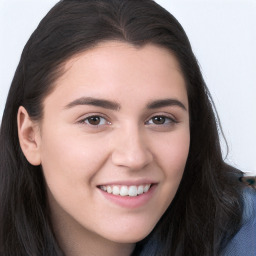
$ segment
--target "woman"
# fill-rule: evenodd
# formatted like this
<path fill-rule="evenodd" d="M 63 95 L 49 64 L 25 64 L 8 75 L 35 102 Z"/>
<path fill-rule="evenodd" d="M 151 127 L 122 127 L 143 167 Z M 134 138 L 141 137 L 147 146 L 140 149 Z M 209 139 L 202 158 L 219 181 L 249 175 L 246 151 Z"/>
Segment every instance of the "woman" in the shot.
<path fill-rule="evenodd" d="M 224 163 L 221 154 L 216 121 L 210 96 L 185 33 L 175 18 L 154 2 L 147 0 L 134 1 L 122 0 L 72 1 L 65 0 L 59 2 L 40 23 L 25 47 L 11 86 L 2 121 L 0 137 L 1 144 L 0 159 L 1 180 L 0 247 L 1 255 L 200 255 L 240 255 L 244 245 L 240 248 L 235 242 L 240 237 L 253 231 L 245 225 L 251 226 L 255 217 L 252 204 L 256 202 L 254 191 L 245 189 L 239 179 L 243 174 Z M 246 240 L 247 246 L 256 246 L 252 238 Z M 249 253 L 255 254 L 252 248 Z"/>

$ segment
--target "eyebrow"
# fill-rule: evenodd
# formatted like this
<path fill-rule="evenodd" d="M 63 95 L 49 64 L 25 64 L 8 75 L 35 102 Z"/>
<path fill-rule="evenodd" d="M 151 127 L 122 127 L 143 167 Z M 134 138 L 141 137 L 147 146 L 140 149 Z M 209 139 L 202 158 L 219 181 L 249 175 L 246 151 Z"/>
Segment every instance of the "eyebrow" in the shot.
<path fill-rule="evenodd" d="M 120 110 L 121 107 L 120 104 L 112 101 L 101 99 L 94 98 L 90 97 L 82 97 L 80 98 L 75 100 L 69 103 L 65 108 L 68 109 L 76 106 L 83 105 L 90 105 L 104 108 L 117 111 Z"/>
<path fill-rule="evenodd" d="M 91 97 L 82 97 L 70 102 L 67 106 L 66 104 L 65 109 L 69 109 L 76 106 L 85 105 L 90 105 L 94 106 L 108 109 L 118 111 L 122 108 L 120 104 L 116 102 L 103 99 L 99 99 Z M 148 103 L 147 106 L 148 109 L 155 109 L 163 107 L 172 106 L 177 106 L 183 109 L 183 110 L 187 110 L 183 103 L 176 99 L 167 98 L 169 99 L 162 99 L 153 101 Z"/>
<path fill-rule="evenodd" d="M 153 109 L 169 106 L 177 106 L 183 109 L 183 110 L 187 110 L 184 104 L 180 101 L 176 99 L 171 99 L 167 98 L 169 99 L 163 99 L 154 101 L 147 104 L 147 108 L 149 109 Z"/>

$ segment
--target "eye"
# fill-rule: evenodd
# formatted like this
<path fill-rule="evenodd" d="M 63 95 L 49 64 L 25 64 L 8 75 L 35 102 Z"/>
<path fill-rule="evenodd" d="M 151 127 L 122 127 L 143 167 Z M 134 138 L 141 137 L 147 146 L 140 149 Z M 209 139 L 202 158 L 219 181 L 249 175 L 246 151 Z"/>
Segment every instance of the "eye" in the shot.
<path fill-rule="evenodd" d="M 79 121 L 79 123 L 86 124 L 91 126 L 95 126 L 98 127 L 96 126 L 106 125 L 110 124 L 110 122 L 106 120 L 107 119 L 103 117 L 98 115 L 92 115 L 94 116 L 90 116 L 83 119 Z"/>
<path fill-rule="evenodd" d="M 164 125 L 171 125 L 175 123 L 177 123 L 177 121 L 173 118 L 167 116 L 161 115 L 157 116 L 155 116 L 150 119 L 145 123 L 148 125 L 155 125 L 159 126 Z"/>

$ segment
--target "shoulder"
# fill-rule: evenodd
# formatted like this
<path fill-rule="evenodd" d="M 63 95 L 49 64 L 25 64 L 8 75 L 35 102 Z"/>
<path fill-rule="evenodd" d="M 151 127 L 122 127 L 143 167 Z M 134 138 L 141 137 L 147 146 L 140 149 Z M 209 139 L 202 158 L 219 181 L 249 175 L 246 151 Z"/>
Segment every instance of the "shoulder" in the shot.
<path fill-rule="evenodd" d="M 244 189 L 242 197 L 243 201 L 243 216 L 242 223 L 241 227 L 225 249 L 222 255 L 225 256 L 238 256 L 242 255 L 251 256 L 256 256 L 256 190 L 248 187 Z"/>

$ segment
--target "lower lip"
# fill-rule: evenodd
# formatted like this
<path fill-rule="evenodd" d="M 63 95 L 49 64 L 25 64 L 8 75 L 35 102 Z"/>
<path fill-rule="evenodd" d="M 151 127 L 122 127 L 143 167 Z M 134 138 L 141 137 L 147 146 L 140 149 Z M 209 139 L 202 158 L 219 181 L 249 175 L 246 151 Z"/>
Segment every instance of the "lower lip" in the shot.
<path fill-rule="evenodd" d="M 155 191 L 157 185 L 155 184 L 150 187 L 150 188 L 147 192 L 137 196 L 133 197 L 129 196 L 125 196 L 115 195 L 108 193 L 100 189 L 99 189 L 103 196 L 108 200 L 122 207 L 132 209 L 141 207 L 145 205 L 152 197 Z"/>

